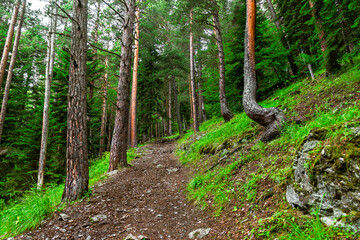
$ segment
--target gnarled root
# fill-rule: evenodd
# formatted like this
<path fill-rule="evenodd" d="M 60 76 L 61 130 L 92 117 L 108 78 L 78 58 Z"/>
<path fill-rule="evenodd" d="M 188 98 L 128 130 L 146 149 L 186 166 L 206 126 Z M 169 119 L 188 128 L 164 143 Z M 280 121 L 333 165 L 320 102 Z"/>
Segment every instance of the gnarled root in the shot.
<path fill-rule="evenodd" d="M 275 138 L 279 135 L 284 124 L 287 120 L 286 116 L 285 115 L 281 109 L 274 107 L 267 110 L 270 110 L 271 114 L 272 121 L 271 121 L 265 126 L 264 127 L 266 128 L 264 133 L 263 134 L 260 139 L 261 141 L 266 142 L 270 141 Z"/>

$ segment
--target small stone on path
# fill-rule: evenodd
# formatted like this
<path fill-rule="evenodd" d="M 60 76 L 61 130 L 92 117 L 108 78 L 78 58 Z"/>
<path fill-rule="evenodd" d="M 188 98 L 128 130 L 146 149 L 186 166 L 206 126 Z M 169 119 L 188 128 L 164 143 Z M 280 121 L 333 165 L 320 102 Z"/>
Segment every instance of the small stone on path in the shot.
<path fill-rule="evenodd" d="M 176 168 L 171 168 L 167 169 L 167 170 L 169 174 L 175 172 L 176 172 L 180 169 Z"/>
<path fill-rule="evenodd" d="M 192 239 L 200 239 L 204 237 L 210 233 L 211 229 L 212 228 L 201 228 L 199 229 L 198 229 L 190 233 L 189 234 L 189 238 Z"/>
<path fill-rule="evenodd" d="M 60 218 L 64 221 L 68 221 L 70 218 L 71 217 L 66 214 L 62 213 L 60 213 Z"/>
<path fill-rule="evenodd" d="M 116 175 L 118 171 L 119 170 L 115 170 L 111 172 L 108 172 L 107 174 L 109 177 L 112 176 Z"/>
<path fill-rule="evenodd" d="M 146 240 L 150 239 L 142 235 L 137 236 L 137 237 L 131 234 L 130 234 L 123 240 Z"/>
<path fill-rule="evenodd" d="M 107 216 L 105 215 L 97 215 L 92 217 L 91 216 L 91 221 L 95 222 L 99 222 L 99 221 L 107 219 Z"/>

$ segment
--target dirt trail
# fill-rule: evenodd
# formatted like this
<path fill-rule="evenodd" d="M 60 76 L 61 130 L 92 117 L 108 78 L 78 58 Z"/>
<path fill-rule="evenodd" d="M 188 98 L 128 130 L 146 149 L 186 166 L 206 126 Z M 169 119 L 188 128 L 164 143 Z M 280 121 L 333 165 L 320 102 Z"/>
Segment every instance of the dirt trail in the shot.
<path fill-rule="evenodd" d="M 186 201 L 183 191 L 186 185 L 187 169 L 179 164 L 173 153 L 175 146 L 174 142 L 148 145 L 144 154 L 133 162 L 134 167 L 120 171 L 114 176 L 99 184 L 93 191 L 91 198 L 61 211 L 69 217 L 63 221 L 59 212 L 51 219 L 44 222 L 40 228 L 16 238 L 17 239 L 114 239 L 123 239 L 131 233 L 135 236 L 142 235 L 150 239 L 188 239 L 188 233 L 200 228 L 212 228 L 213 221 L 209 215 L 201 211 Z M 214 230 L 205 239 L 214 238 Z M 98 220 L 90 220 L 97 215 L 101 215 Z"/>

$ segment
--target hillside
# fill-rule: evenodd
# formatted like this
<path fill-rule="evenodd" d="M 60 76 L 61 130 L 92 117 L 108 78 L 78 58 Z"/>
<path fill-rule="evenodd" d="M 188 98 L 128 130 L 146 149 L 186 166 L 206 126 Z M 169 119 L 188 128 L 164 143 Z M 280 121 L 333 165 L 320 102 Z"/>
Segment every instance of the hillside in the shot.
<path fill-rule="evenodd" d="M 342 202 L 345 213 L 336 217 L 337 226 L 341 226 L 342 222 L 348 226 L 355 225 L 355 227 L 345 228 L 327 227 L 318 220 L 321 219 L 329 224 L 335 219 L 333 215 L 326 214 L 326 205 L 336 201 L 327 193 L 314 201 L 313 206 L 293 204 L 294 208 L 287 201 L 288 195 L 287 190 L 292 184 L 299 192 L 307 176 L 302 175 L 302 180 L 295 174 L 297 170 L 294 161 L 299 159 L 304 151 L 303 146 L 312 140 L 318 140 L 316 146 L 308 150 L 309 156 L 303 164 L 303 171 L 309 172 L 311 182 L 323 176 L 325 183 L 339 183 L 337 190 L 342 192 L 338 198 L 346 198 L 347 191 L 359 195 L 359 179 L 356 173 L 359 166 L 360 88 L 360 73 L 358 65 L 337 77 L 326 78 L 319 74 L 315 80 L 305 79 L 277 92 L 260 104 L 266 107 L 278 107 L 284 110 L 289 120 L 282 132 L 280 137 L 267 143 L 258 141 L 264 128 L 253 122 L 243 113 L 237 115 L 232 121 L 225 123 L 219 118 L 210 120 L 202 125 L 198 134 L 188 133 L 180 140 L 177 152 L 182 163 L 192 169 L 192 178 L 187 187 L 188 198 L 202 207 L 212 209 L 220 227 L 224 229 L 219 239 L 287 239 L 329 239 L 356 238 L 354 234 L 358 231 L 358 198 L 352 198 L 354 206 L 349 206 L 347 201 Z M 328 150 L 328 160 L 322 160 L 321 154 Z M 344 163 L 339 163 L 338 159 L 342 159 Z M 326 181 L 330 178 L 334 181 Z"/>
<path fill-rule="evenodd" d="M 16 237 L 16 239 L 44 239 L 48 236 L 63 238 L 73 237 L 90 239 L 122 239 L 130 234 L 146 236 L 153 240 L 161 236 L 171 239 L 185 239 L 191 231 L 201 228 L 211 229 L 206 238 L 216 239 L 357 239 L 358 199 L 350 194 L 359 194 L 359 180 L 358 176 L 359 158 L 360 96 L 359 65 L 336 77 L 326 79 L 320 75 L 314 80 L 305 79 L 278 91 L 261 104 L 268 107 L 277 106 L 284 109 L 289 120 L 280 137 L 267 143 L 258 141 L 263 129 L 253 122 L 242 112 L 231 121 L 224 124 L 222 119 L 212 119 L 202 124 L 199 133 L 188 132 L 178 141 L 176 153 L 182 165 L 173 156 L 174 145 L 168 140 L 131 150 L 128 157 L 130 161 L 134 158 L 133 167 L 106 175 L 108 155 L 93 163 L 90 168 L 91 185 L 97 182 L 92 189 L 92 194 L 81 201 L 70 206 L 58 208 L 63 186 L 59 186 L 42 193 L 35 191 L 22 200 L 5 207 L 0 213 L 2 238 L 17 235 L 31 229 L 35 230 Z M 332 193 L 316 198 L 321 188 L 306 197 L 315 199 L 313 206 L 301 198 L 297 199 L 289 193 L 296 192 L 303 197 L 305 193 L 302 188 L 321 181 L 337 184 L 335 200 L 331 198 Z M 303 169 L 301 179 L 297 179 L 299 162 Z M 328 224 L 337 221 L 337 227 L 327 227 L 320 219 Z M 108 175 L 112 176 L 108 181 L 102 181 Z M 93 219 L 100 216 L 99 220 Z"/>

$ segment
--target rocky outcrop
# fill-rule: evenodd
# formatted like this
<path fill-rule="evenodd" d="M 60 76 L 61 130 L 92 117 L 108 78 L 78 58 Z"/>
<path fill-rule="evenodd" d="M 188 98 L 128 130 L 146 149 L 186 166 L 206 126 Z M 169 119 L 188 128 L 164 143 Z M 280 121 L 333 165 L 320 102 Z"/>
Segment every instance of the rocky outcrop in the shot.
<path fill-rule="evenodd" d="M 356 231 L 360 231 L 360 130 L 359 123 L 353 123 L 348 126 L 341 126 L 345 127 L 344 132 L 348 132 L 339 143 L 332 143 L 325 139 L 326 133 L 339 129 L 317 129 L 312 131 L 304 142 L 302 147 L 294 160 L 293 169 L 293 183 L 287 186 L 286 199 L 293 207 L 299 208 L 307 212 L 318 211 L 321 220 L 328 225 L 335 225 L 349 228 Z"/>

